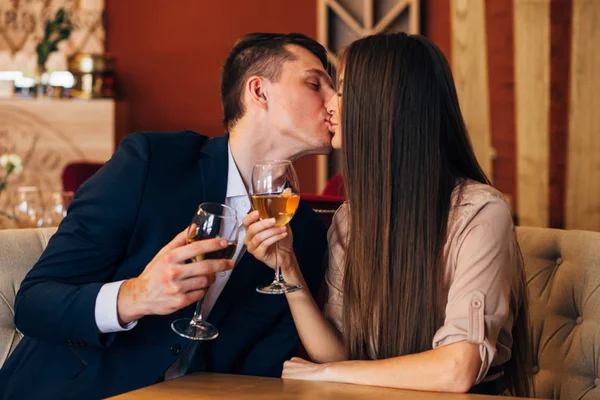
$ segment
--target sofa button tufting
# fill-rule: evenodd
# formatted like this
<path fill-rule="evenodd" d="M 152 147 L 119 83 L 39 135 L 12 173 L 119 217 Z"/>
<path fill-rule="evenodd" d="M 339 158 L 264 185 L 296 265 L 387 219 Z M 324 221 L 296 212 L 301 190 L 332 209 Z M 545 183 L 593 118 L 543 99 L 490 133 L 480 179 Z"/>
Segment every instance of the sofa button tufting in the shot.
<path fill-rule="evenodd" d="M 535 374 L 539 373 L 539 366 L 535 365 L 536 366 L 533 366 L 532 370 L 533 374 Z"/>
<path fill-rule="evenodd" d="M 600 386 L 600 378 L 596 378 L 594 381 L 594 386 Z"/>
<path fill-rule="evenodd" d="M 583 319 L 580 315 L 576 320 L 577 325 L 578 325 L 582 324 L 583 320 Z"/>
<path fill-rule="evenodd" d="M 564 261 L 562 257 L 560 257 L 556 260 L 556 264 L 559 265 L 561 265 L 563 262 Z"/>

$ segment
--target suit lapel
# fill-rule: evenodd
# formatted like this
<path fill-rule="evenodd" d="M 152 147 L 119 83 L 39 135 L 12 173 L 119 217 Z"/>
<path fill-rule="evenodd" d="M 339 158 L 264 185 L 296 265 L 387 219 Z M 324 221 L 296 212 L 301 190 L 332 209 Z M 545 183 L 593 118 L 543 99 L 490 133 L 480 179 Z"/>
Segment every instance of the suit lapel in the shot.
<path fill-rule="evenodd" d="M 199 162 L 200 174 L 202 181 L 200 184 L 202 188 L 202 202 L 214 202 L 223 204 L 225 202 L 227 186 L 228 172 L 228 135 L 224 136 L 215 138 L 209 140 L 203 151 Z"/>
<path fill-rule="evenodd" d="M 228 135 L 216 138 L 209 141 L 204 150 L 200 159 L 200 173 L 202 178 L 203 202 L 215 202 L 224 204 L 226 198 L 228 171 Z M 217 300 L 207 320 L 216 325 L 225 315 L 230 306 L 240 295 L 247 286 L 252 283 L 253 277 L 257 272 L 266 267 L 262 266 L 252 255 L 245 253 L 235 267 L 232 272 L 226 285 Z"/>

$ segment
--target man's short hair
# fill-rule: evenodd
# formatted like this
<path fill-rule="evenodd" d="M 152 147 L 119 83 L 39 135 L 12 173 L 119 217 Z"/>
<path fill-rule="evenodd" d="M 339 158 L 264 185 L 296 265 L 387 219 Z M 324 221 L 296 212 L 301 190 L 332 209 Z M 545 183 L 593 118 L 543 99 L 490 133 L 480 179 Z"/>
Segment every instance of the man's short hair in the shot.
<path fill-rule="evenodd" d="M 252 33 L 243 37 L 235 44 L 223 66 L 221 77 L 221 98 L 224 115 L 223 124 L 227 132 L 242 118 L 245 112 L 242 96 L 244 85 L 248 78 L 255 75 L 263 77 L 276 82 L 280 78 L 283 62 L 290 60 L 295 60 L 295 56 L 284 47 L 288 45 L 297 45 L 306 49 L 316 56 L 326 69 L 327 62 L 326 51 L 321 44 L 305 35 L 297 33 L 284 34 L 274 33 Z"/>

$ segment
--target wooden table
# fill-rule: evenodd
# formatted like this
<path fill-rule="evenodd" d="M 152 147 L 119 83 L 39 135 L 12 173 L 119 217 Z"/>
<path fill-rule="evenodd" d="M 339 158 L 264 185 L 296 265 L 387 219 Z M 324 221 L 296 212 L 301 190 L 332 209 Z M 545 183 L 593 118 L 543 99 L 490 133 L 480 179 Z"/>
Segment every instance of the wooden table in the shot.
<path fill-rule="evenodd" d="M 243 399 L 247 400 L 270 399 L 286 400 L 290 399 L 319 400 L 331 399 L 336 400 L 382 399 L 453 400 L 486 400 L 503 398 L 497 396 L 433 393 L 336 383 L 305 381 L 235 375 L 200 373 L 161 383 L 114 397 L 113 400 L 167 399 L 171 400 L 188 399 Z"/>

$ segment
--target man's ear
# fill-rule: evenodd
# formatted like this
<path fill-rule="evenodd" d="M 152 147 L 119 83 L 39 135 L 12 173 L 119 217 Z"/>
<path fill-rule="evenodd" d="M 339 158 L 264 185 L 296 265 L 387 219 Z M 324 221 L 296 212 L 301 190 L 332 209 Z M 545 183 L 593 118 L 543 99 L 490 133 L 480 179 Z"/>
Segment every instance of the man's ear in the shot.
<path fill-rule="evenodd" d="M 247 90 L 251 100 L 253 102 L 259 106 L 266 109 L 268 105 L 268 82 L 264 78 L 257 76 L 253 76 L 248 79 L 247 84 Z"/>

